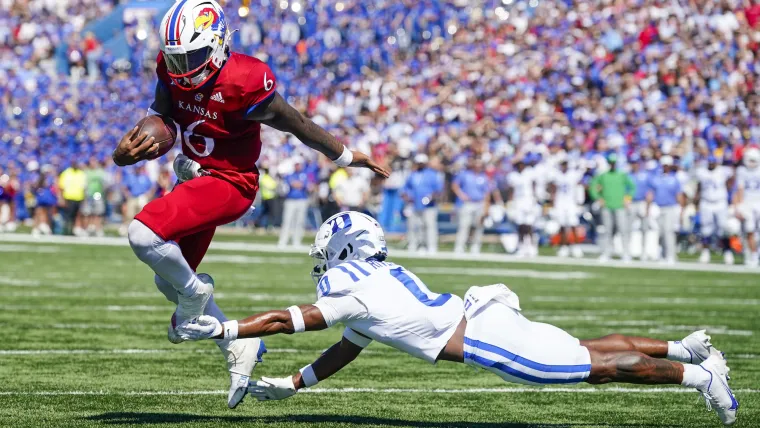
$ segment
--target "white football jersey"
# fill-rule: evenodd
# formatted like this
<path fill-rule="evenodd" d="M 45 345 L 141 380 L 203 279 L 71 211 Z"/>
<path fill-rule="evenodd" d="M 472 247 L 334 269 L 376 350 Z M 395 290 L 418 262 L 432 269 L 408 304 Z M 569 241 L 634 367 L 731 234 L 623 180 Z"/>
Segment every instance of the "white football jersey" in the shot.
<path fill-rule="evenodd" d="M 365 347 L 368 343 L 357 343 L 355 332 L 429 362 L 433 364 L 464 316 L 463 300 L 454 294 L 438 294 L 430 291 L 421 280 L 412 273 L 395 263 L 372 261 L 347 261 L 327 271 L 317 285 L 317 301 L 315 305 L 322 313 L 328 326 L 341 323 L 347 327 L 344 336 L 359 346 Z"/>
<path fill-rule="evenodd" d="M 701 188 L 701 200 L 710 203 L 728 203 L 728 194 L 726 182 L 730 177 L 731 173 L 730 169 L 718 165 L 713 171 L 706 168 L 701 168 L 697 170 L 696 175 Z"/>
<path fill-rule="evenodd" d="M 744 189 L 744 201 L 753 205 L 760 204 L 760 167 L 750 169 L 742 166 L 737 171 L 737 187 Z"/>
<path fill-rule="evenodd" d="M 554 170 L 550 178 L 550 182 L 554 184 L 556 189 L 555 198 L 555 205 L 578 205 L 579 187 L 584 174 L 580 170 L 569 169 L 565 172 L 558 170 Z"/>
<path fill-rule="evenodd" d="M 534 183 L 535 185 L 534 170 L 531 168 L 525 168 L 522 172 L 514 171 L 510 172 L 507 177 L 508 183 L 513 190 L 513 194 L 512 199 L 516 201 L 535 201 L 535 194 Z"/>

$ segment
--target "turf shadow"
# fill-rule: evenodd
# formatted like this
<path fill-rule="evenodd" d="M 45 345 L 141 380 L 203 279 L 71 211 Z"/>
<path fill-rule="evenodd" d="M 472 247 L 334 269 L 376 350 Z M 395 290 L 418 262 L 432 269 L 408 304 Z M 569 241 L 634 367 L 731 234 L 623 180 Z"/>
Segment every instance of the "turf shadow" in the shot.
<path fill-rule="evenodd" d="M 262 424 L 281 423 L 293 424 L 336 423 L 359 426 L 370 425 L 380 425 L 392 427 L 410 426 L 424 428 L 569 428 L 580 426 L 594 426 L 616 428 L 651 427 L 656 425 L 624 424 L 552 424 L 476 422 L 459 421 L 455 422 L 431 422 L 363 416 L 323 415 L 313 414 L 278 416 L 222 416 L 200 415 L 184 413 L 151 413 L 129 412 L 109 412 L 97 415 L 89 416 L 83 419 L 99 422 L 108 425 L 155 425 L 196 422 L 256 423 Z"/>

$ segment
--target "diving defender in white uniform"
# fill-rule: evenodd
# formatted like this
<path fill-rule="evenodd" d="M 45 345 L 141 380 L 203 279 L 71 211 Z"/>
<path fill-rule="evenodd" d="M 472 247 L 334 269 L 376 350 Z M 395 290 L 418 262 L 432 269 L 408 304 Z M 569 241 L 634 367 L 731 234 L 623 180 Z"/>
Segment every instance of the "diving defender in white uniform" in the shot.
<path fill-rule="evenodd" d="M 694 332 L 681 341 L 667 342 L 648 338 L 613 335 L 582 341 L 552 325 L 530 321 L 522 315 L 517 295 L 502 284 L 470 288 L 463 299 L 455 295 L 434 293 L 410 271 L 386 260 L 387 252 L 383 231 L 373 218 L 356 212 L 342 212 L 330 218 L 321 226 L 310 254 L 316 260 L 313 275 L 317 284 L 317 302 L 258 314 L 240 321 L 220 322 L 209 315 L 179 325 L 177 332 L 187 340 L 258 337 L 282 333 L 288 334 L 325 329 L 340 323 L 345 325 L 343 339 L 294 375 L 281 378 L 264 378 L 249 384 L 248 392 L 260 400 L 278 400 L 292 396 L 301 388 L 310 387 L 331 376 L 355 359 L 365 347 L 375 340 L 433 364 L 442 359 L 484 368 L 509 382 L 532 385 L 622 382 L 644 384 L 679 384 L 699 390 L 724 423 L 729 425 L 735 422 L 738 403 L 728 386 L 726 363 L 720 352 L 714 349 L 704 331 Z"/>

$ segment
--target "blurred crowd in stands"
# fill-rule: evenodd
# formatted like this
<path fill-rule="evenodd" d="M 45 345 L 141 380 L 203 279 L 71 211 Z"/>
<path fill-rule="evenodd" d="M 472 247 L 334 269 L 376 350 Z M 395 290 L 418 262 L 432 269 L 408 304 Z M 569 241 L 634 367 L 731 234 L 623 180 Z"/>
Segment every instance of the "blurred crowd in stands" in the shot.
<path fill-rule="evenodd" d="M 736 187 L 734 170 L 741 167 L 744 151 L 760 143 L 760 104 L 757 93 L 760 5 L 754 0 L 695 1 L 683 0 L 599 0 L 595 1 L 449 0 L 232 0 L 220 1 L 235 32 L 233 48 L 268 62 L 278 77 L 278 92 L 353 149 L 365 151 L 392 167 L 392 178 L 382 181 L 355 171 L 335 168 L 289 136 L 264 127 L 261 188 L 256 210 L 240 223 L 283 228 L 280 243 L 300 242 L 303 224 L 313 226 L 337 209 L 351 208 L 373 213 L 388 231 L 409 231 L 408 245 L 436 251 L 439 231 L 459 230 L 454 249 L 463 252 L 468 238 L 477 252 L 483 228 L 508 237 L 515 233 L 525 256 L 535 253 L 533 230 L 548 226 L 556 187 L 549 179 L 563 160 L 580 176 L 577 219 L 586 229 L 561 242 L 594 238 L 608 228 L 620 232 L 637 222 L 629 205 L 658 192 L 659 178 L 670 173 L 678 176 L 679 221 L 675 231 L 683 248 L 718 247 L 734 253 L 742 244 L 721 242 L 729 233 L 696 242 L 699 232 L 698 170 L 710 159 L 726 172 L 727 208 Z M 110 153 L 122 134 L 143 116 L 152 99 L 159 15 L 125 14 L 124 24 L 131 57 L 115 59 L 84 26 L 108 14 L 119 1 L 91 0 L 0 0 L 0 190 L 0 203 L 10 207 L 0 219 L 3 223 L 31 222 L 36 233 L 49 233 L 51 228 L 82 235 L 102 233 L 102 218 L 122 223 L 151 198 L 173 187 L 172 154 L 157 162 L 119 170 L 110 162 Z M 613 165 L 619 173 L 643 175 L 624 193 L 627 218 L 605 215 L 600 177 Z M 532 170 L 536 212 L 529 231 L 514 217 L 516 184 L 510 180 L 519 167 Z M 57 71 L 55 51 L 65 46 L 68 74 Z M 627 259 L 627 232 L 623 243 L 607 244 Z M 673 261 L 667 249 L 652 258 Z M 501 243 L 512 252 L 516 245 L 503 238 Z"/>

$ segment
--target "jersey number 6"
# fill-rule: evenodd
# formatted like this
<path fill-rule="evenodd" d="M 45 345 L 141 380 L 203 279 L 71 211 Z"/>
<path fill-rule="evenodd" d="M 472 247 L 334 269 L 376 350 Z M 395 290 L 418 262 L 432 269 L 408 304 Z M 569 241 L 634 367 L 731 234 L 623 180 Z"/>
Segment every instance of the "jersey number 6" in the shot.
<path fill-rule="evenodd" d="M 188 126 L 186 130 L 182 134 L 182 139 L 184 143 L 196 156 L 201 157 L 205 157 L 209 156 L 214 149 L 215 143 L 214 138 L 207 137 L 194 133 L 194 129 L 199 125 L 205 122 L 205 120 L 200 120 L 195 122 Z M 194 137 L 204 139 L 205 145 L 204 150 L 200 152 L 192 145 L 190 140 Z M 180 138 L 178 133 L 178 138 Z"/>

